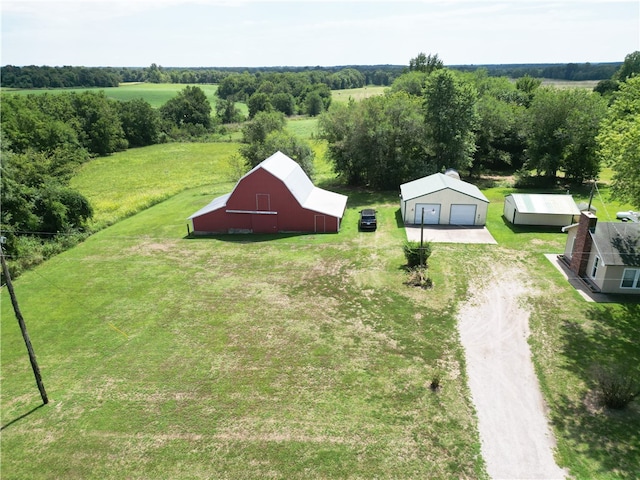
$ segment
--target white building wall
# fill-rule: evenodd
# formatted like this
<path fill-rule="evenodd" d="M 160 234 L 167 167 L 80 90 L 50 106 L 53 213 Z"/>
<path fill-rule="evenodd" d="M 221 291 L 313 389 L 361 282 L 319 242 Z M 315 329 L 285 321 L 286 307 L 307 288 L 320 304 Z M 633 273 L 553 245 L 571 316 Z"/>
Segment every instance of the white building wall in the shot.
<path fill-rule="evenodd" d="M 450 189 L 443 189 L 438 191 L 405 201 L 401 199 L 401 211 L 403 219 L 406 224 L 414 224 L 415 218 L 415 210 L 417 204 L 437 204 L 441 205 L 440 216 L 440 224 L 450 224 L 450 210 L 452 204 L 472 204 L 476 205 L 476 212 L 475 225 L 485 225 L 487 215 L 488 203 Z"/>

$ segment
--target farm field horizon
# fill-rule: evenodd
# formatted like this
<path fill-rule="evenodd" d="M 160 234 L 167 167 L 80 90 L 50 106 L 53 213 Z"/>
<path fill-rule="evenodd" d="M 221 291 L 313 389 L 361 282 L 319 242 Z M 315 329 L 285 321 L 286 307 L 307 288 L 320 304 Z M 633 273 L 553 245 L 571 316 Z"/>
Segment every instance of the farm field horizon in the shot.
<path fill-rule="evenodd" d="M 96 222 L 108 225 L 81 244 L 22 275 L 14 283 L 52 403 L 42 407 L 6 291 L 2 290 L 2 459 L 2 478 L 281 478 L 486 478 L 455 319 L 470 282 L 482 282 L 484 271 L 497 261 L 514 265 L 529 282 L 533 358 L 558 442 L 557 461 L 577 478 L 632 478 L 640 469 L 640 423 L 637 404 L 617 415 L 589 410 L 584 403 L 589 391 L 588 366 L 601 354 L 632 360 L 640 355 L 637 345 L 624 339 L 637 338 L 639 308 L 634 304 L 587 305 L 544 258 L 544 253 L 561 253 L 565 236 L 558 232 L 514 232 L 501 219 L 501 201 L 513 188 L 497 179 L 481 188 L 491 202 L 486 226 L 498 241 L 498 246 L 434 244 L 429 271 L 435 285 L 431 291 L 404 286 L 402 244 L 406 236 L 397 219 L 397 193 L 349 189 L 337 181 L 323 155 L 323 142 L 315 142 L 317 183 L 350 196 L 340 234 L 304 235 L 186 237 L 186 217 L 233 186 L 225 162 L 237 145 L 225 142 L 213 144 L 171 144 L 133 149 L 87 163 L 72 183 L 96 203 Z M 380 211 L 380 228 L 375 234 L 357 232 L 357 211 L 371 205 Z M 627 206 L 610 202 L 605 184 L 594 203 L 602 220 Z M 303 123 L 288 126 L 308 135 L 314 126 Z M 434 393 L 428 386 L 436 375 L 442 380 L 442 389 Z M 588 199 L 588 192 L 576 192 L 576 200 Z"/>

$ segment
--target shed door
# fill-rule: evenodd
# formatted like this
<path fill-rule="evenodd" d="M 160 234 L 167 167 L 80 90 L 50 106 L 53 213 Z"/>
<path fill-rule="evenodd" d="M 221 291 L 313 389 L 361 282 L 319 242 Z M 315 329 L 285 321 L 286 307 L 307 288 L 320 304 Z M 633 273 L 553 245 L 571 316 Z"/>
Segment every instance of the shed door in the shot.
<path fill-rule="evenodd" d="M 450 224 L 455 225 L 474 225 L 477 205 L 473 204 L 451 204 L 450 219 Z"/>
<path fill-rule="evenodd" d="M 415 215 L 414 224 L 420 225 L 422 221 L 422 213 L 424 209 L 424 224 L 439 224 L 440 214 L 440 204 L 427 204 L 417 203 L 415 209 Z"/>

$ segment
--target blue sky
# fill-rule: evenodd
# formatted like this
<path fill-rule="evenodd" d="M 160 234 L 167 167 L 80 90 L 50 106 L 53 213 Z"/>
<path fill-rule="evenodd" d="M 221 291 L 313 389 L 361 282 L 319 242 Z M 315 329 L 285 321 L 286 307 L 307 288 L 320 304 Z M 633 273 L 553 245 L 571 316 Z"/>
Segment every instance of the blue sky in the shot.
<path fill-rule="evenodd" d="M 152 63 L 164 66 L 316 66 L 392 64 L 405 65 L 420 52 L 436 54 L 447 64 L 607 62 L 622 61 L 627 54 L 640 49 L 640 0 L 554 0 L 469 1 L 453 0 L 375 1 L 353 0 L 332 1 L 306 0 L 275 1 L 265 0 L 1 0 L 0 5 L 2 16 L 0 65 L 148 66 Z"/>

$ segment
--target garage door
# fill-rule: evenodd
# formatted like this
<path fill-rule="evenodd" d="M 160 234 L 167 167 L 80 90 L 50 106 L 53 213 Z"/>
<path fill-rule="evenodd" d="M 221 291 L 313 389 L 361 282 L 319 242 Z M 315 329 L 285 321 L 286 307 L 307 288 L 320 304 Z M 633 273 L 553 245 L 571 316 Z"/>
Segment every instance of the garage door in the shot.
<path fill-rule="evenodd" d="M 422 213 L 424 210 L 424 224 L 439 224 L 440 216 L 440 204 L 427 204 L 417 203 L 415 210 L 415 216 L 414 223 L 420 225 L 422 221 Z"/>
<path fill-rule="evenodd" d="M 450 224 L 455 225 L 475 225 L 475 220 L 476 211 L 477 205 L 456 204 L 451 205 L 450 218 Z"/>

